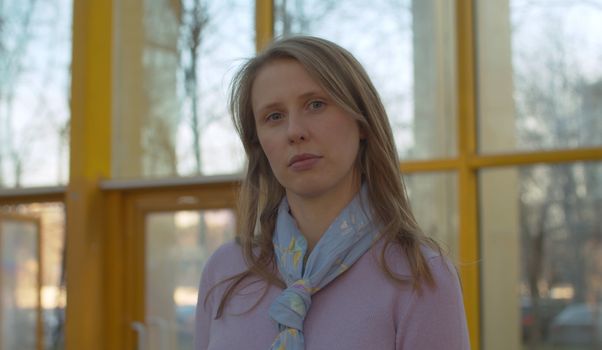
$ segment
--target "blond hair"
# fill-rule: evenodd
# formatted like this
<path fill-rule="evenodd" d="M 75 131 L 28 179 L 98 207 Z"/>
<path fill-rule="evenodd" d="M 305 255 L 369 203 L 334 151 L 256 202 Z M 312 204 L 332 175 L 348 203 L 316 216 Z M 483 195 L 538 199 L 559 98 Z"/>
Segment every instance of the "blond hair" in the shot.
<path fill-rule="evenodd" d="M 412 213 L 399 170 L 399 162 L 391 129 L 386 112 L 377 92 L 360 63 L 345 49 L 329 41 L 315 37 L 298 36 L 276 40 L 254 58 L 245 63 L 231 82 L 230 106 L 235 126 L 242 141 L 248 160 L 246 175 L 241 186 L 239 202 L 239 222 L 240 232 L 237 238 L 241 246 L 248 270 L 227 280 L 231 282 L 223 296 L 217 312 L 218 317 L 237 286 L 247 277 L 255 275 L 271 284 L 285 287 L 275 271 L 272 237 L 275 226 L 278 206 L 285 192 L 273 173 L 258 140 L 252 106 L 252 85 L 260 70 L 275 60 L 292 59 L 300 63 L 314 80 L 328 93 L 333 100 L 357 120 L 365 138 L 361 143 L 356 162 L 356 166 L 368 190 L 368 196 L 377 223 L 383 228 L 381 234 L 386 242 L 381 253 L 381 266 L 389 277 L 400 282 L 410 282 L 418 289 L 423 281 L 434 286 L 432 274 L 421 251 L 421 245 L 425 244 L 438 249 L 437 245 L 421 232 Z M 395 276 L 384 259 L 386 249 L 393 244 L 397 245 L 406 254 L 412 273 L 412 278 Z"/>

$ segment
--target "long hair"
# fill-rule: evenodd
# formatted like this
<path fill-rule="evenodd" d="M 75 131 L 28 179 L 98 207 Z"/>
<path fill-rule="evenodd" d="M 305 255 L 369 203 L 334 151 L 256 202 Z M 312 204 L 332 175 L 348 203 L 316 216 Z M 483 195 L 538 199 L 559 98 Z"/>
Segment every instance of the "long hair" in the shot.
<path fill-rule="evenodd" d="M 314 80 L 327 92 L 334 101 L 356 119 L 365 136 L 361 143 L 356 162 L 356 167 L 367 187 L 369 199 L 376 223 L 382 228 L 381 234 L 385 242 L 380 255 L 381 268 L 391 279 L 401 282 L 409 282 L 419 289 L 423 281 L 434 286 L 432 274 L 421 251 L 422 243 L 438 249 L 437 245 L 421 232 L 413 215 L 399 170 L 399 162 L 390 125 L 383 105 L 377 92 L 361 64 L 345 49 L 329 41 L 315 37 L 297 36 L 274 41 L 262 52 L 242 66 L 232 81 L 229 101 L 234 124 L 241 139 L 248 159 L 246 174 L 241 186 L 239 201 L 239 233 L 237 237 L 249 270 L 225 280 L 231 282 L 222 297 L 217 313 L 218 318 L 232 294 L 244 279 L 254 275 L 271 284 L 285 287 L 276 272 L 272 238 L 276 220 L 278 206 L 285 193 L 284 189 L 277 180 L 259 143 L 252 106 L 252 87 L 255 79 L 261 69 L 275 60 L 282 59 L 293 59 L 300 63 Z M 389 267 L 385 259 L 385 252 L 390 246 L 399 249 L 407 256 L 412 274 L 411 278 L 395 275 Z"/>

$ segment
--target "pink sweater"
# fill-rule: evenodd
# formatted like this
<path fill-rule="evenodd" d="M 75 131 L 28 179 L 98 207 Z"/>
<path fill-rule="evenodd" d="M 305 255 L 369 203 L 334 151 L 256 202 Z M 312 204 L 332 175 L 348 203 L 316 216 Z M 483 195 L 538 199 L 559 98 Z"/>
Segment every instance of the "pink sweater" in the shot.
<path fill-rule="evenodd" d="M 420 294 L 409 285 L 399 285 L 386 278 L 377 260 L 383 245 L 379 242 L 358 260 L 351 268 L 312 297 L 312 303 L 304 324 L 306 350 L 379 350 L 383 349 L 436 350 L 465 350 L 470 348 L 461 291 L 456 271 L 448 261 L 437 253 L 427 249 L 423 249 L 436 283 L 436 289 L 425 285 Z M 272 285 L 262 299 L 265 284 L 247 282 L 230 301 L 220 319 L 214 317 L 226 284 L 220 284 L 204 303 L 208 290 L 218 282 L 246 269 L 240 247 L 232 241 L 218 249 L 206 263 L 200 284 L 195 341 L 195 350 L 268 350 L 278 333 L 277 325 L 268 315 L 269 305 L 282 290 Z M 387 263 L 396 274 L 410 276 L 410 269 L 404 255 L 390 247 L 386 255 Z"/>

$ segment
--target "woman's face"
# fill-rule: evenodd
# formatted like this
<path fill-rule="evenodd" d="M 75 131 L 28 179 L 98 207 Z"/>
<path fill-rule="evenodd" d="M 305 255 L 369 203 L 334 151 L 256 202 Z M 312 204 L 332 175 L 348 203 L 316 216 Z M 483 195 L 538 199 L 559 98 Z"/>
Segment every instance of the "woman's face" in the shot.
<path fill-rule="evenodd" d="M 313 80 L 303 66 L 293 59 L 279 59 L 266 64 L 258 73 L 252 87 L 252 105 L 257 134 L 262 148 L 278 181 L 286 190 L 288 196 L 313 197 L 331 194 L 354 194 L 359 188 L 359 178 L 355 164 L 362 136 L 357 121 L 342 108 L 336 104 L 317 82 Z"/>

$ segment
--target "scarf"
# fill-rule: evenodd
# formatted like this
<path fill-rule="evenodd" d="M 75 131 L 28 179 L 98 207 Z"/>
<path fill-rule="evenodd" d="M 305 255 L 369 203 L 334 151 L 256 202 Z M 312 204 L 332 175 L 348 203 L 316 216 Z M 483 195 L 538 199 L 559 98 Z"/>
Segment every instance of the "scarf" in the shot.
<path fill-rule="evenodd" d="M 287 287 L 272 303 L 269 309 L 269 316 L 278 323 L 279 333 L 269 350 L 305 350 L 303 324 L 311 303 L 311 296 L 344 272 L 366 252 L 378 238 L 378 231 L 372 221 L 370 213 L 361 205 L 369 203 L 365 185 L 327 229 L 303 264 L 307 250 L 307 241 L 299 230 L 294 219 L 290 214 L 288 201 L 284 197 L 279 206 L 273 241 L 278 268 Z"/>

